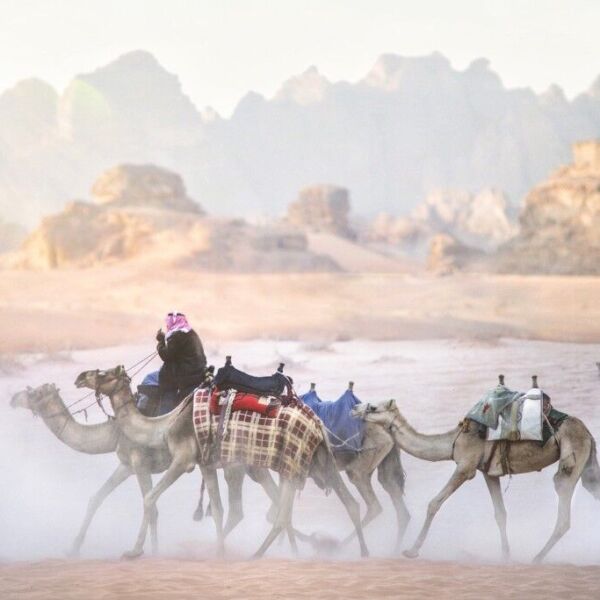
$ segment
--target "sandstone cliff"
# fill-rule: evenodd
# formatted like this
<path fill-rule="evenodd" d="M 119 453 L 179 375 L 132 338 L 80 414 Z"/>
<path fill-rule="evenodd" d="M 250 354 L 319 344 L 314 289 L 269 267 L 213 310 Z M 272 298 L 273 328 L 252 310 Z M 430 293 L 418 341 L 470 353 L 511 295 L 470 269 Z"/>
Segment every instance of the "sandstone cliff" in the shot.
<path fill-rule="evenodd" d="M 526 196 L 519 220 L 520 224 L 520 234 L 500 250 L 497 260 L 498 269 L 504 272 L 580 274 L 600 274 L 600 141 L 579 142 L 573 146 L 574 163 L 557 170 L 548 180 L 538 185 Z"/>

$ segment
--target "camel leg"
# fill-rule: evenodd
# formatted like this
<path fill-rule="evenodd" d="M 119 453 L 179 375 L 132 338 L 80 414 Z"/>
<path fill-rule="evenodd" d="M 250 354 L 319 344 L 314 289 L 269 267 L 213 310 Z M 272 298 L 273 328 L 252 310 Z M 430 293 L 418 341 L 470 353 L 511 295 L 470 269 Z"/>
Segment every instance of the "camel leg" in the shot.
<path fill-rule="evenodd" d="M 107 497 L 123 482 L 133 473 L 127 465 L 120 464 L 98 491 L 90 498 L 84 520 L 69 552 L 69 556 L 74 557 L 79 556 L 80 550 L 85 538 L 86 534 L 96 512 Z"/>
<path fill-rule="evenodd" d="M 367 507 L 367 511 L 361 522 L 361 525 L 363 529 L 378 516 L 382 513 L 383 509 L 373 489 L 371 481 L 371 473 L 365 474 L 358 474 L 351 472 L 347 472 L 351 482 L 356 486 Z M 356 536 L 356 530 L 353 530 L 341 543 L 346 544 Z"/>
<path fill-rule="evenodd" d="M 369 554 L 364 537 L 361 524 L 359 504 L 350 493 L 339 473 L 335 470 L 335 476 L 331 478 L 332 480 L 332 486 L 336 494 L 343 504 L 354 525 L 356 533 L 358 537 L 362 557 L 367 557 Z"/>
<path fill-rule="evenodd" d="M 224 469 L 224 474 L 226 482 L 228 486 L 228 493 L 229 507 L 227 519 L 223 534 L 225 538 L 243 518 L 242 490 L 244 475 L 244 466 L 232 466 Z"/>
<path fill-rule="evenodd" d="M 267 520 L 271 523 L 273 523 L 276 517 L 279 498 L 279 489 L 268 469 L 251 467 L 247 467 L 246 471 L 251 479 L 260 485 L 271 500 L 271 506 L 267 514 Z"/>
<path fill-rule="evenodd" d="M 395 547 L 395 553 L 399 553 L 404 536 L 410 520 L 410 514 L 406 506 L 404 499 L 404 475 L 399 458 L 395 448 L 378 467 L 378 480 L 382 486 L 389 495 L 393 503 L 397 519 L 397 533 Z"/>
<path fill-rule="evenodd" d="M 201 476 L 201 481 L 200 494 L 198 504 L 193 514 L 193 521 L 200 521 L 203 519 L 204 515 L 203 501 L 204 499 L 205 484 L 203 479 Z"/>
<path fill-rule="evenodd" d="M 217 557 L 224 557 L 224 543 L 223 520 L 223 508 L 219 488 L 218 478 L 216 469 L 208 467 L 201 467 L 202 472 L 210 499 L 211 511 L 212 516 L 215 523 L 217 536 Z"/>
<path fill-rule="evenodd" d="M 281 481 L 281 489 L 276 518 L 271 530 L 262 544 L 252 558 L 258 558 L 262 557 L 271 544 L 284 529 L 291 528 L 291 516 L 295 492 L 295 486 L 288 480 Z"/>
<path fill-rule="evenodd" d="M 123 558 L 135 558 L 143 554 L 143 549 L 148 527 L 157 501 L 164 491 L 170 487 L 180 476 L 188 470 L 187 466 L 189 461 L 180 461 L 174 460 L 158 482 L 144 497 L 144 514 L 134 549 L 123 554 Z"/>
<path fill-rule="evenodd" d="M 412 548 L 404 552 L 404 556 L 411 558 L 417 557 L 422 546 L 426 538 L 432 522 L 436 514 L 446 500 L 466 481 L 473 478 L 475 474 L 475 470 L 466 470 L 458 466 L 450 479 L 438 495 L 433 498 L 428 505 L 427 514 L 424 524 Z"/>
<path fill-rule="evenodd" d="M 503 499 L 503 496 L 500 483 L 500 478 L 490 476 L 484 472 L 484 476 L 493 504 L 495 517 L 500 533 L 502 549 L 502 554 L 505 561 L 509 558 L 510 552 L 506 526 L 507 526 L 507 514 Z"/>

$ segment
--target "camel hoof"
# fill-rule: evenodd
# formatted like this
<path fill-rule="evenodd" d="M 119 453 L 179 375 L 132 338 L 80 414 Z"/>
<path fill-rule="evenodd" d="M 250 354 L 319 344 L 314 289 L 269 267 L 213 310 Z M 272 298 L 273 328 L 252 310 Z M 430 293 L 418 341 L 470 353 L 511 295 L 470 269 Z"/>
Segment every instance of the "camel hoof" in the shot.
<path fill-rule="evenodd" d="M 197 508 L 193 514 L 193 520 L 197 522 L 201 521 L 204 517 L 204 513 L 203 509 L 199 507 L 200 508 Z"/>
<path fill-rule="evenodd" d="M 127 551 L 122 554 L 122 559 L 127 560 L 133 560 L 138 558 L 143 555 L 143 550 L 130 550 L 132 551 Z"/>
<path fill-rule="evenodd" d="M 361 549 L 361 558 L 369 558 L 370 554 L 367 548 L 363 548 L 365 549 Z"/>
<path fill-rule="evenodd" d="M 76 559 L 80 557 L 80 552 L 79 548 L 73 548 L 71 549 L 65 553 L 68 559 Z"/>
<path fill-rule="evenodd" d="M 538 555 L 535 556 L 532 562 L 534 564 L 538 565 L 542 563 L 544 557 L 538 554 Z"/>
<path fill-rule="evenodd" d="M 419 552 L 417 550 L 411 549 L 410 550 L 406 550 L 402 553 L 404 557 L 409 558 L 411 559 L 416 558 L 419 556 Z"/>

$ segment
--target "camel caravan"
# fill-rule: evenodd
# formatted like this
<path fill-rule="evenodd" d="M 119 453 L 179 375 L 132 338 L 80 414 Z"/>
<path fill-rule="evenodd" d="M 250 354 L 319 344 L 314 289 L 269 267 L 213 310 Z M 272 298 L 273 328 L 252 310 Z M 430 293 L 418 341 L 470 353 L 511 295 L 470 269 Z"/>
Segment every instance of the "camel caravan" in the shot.
<path fill-rule="evenodd" d="M 216 531 L 218 556 L 225 555 L 225 538 L 243 518 L 242 485 L 246 475 L 262 486 L 272 505 L 267 515 L 272 528 L 253 556 L 261 557 L 279 535 L 286 535 L 294 552 L 298 552 L 297 539 L 315 543 L 316 539 L 293 527 L 293 508 L 297 493 L 310 477 L 322 490 L 334 492 L 341 501 L 354 527 L 343 543 L 357 539 L 362 557 L 369 556 L 362 530 L 383 511 L 372 484 L 372 474 L 377 471 L 380 484 L 390 497 L 396 513 L 396 550 L 400 549 L 410 517 L 404 501 L 405 476 L 400 457 L 401 450 L 424 461 L 455 461 L 456 467 L 449 481 L 428 505 L 425 521 L 412 547 L 404 552 L 405 557 L 417 557 L 440 506 L 463 484 L 481 470 L 491 496 L 504 559 L 509 557 L 505 507 L 499 478 L 540 470 L 558 461 L 554 482 L 559 501 L 555 529 L 534 560 L 540 562 L 570 527 L 571 500 L 578 480 L 596 499 L 600 499 L 600 472 L 594 439 L 581 420 L 557 411 L 533 375 L 531 389 L 524 393 L 508 389 L 501 374 L 497 385 L 486 393 L 450 432 L 430 435 L 415 431 L 402 415 L 394 399 L 375 405 L 360 402 L 354 394 L 352 381 L 339 399 L 332 402 L 320 400 L 314 382 L 307 393 L 299 397 L 282 363 L 272 375 L 257 377 L 235 369 L 230 356 L 217 372 L 207 366 L 201 342 L 182 313 L 168 313 L 166 334 L 157 332 L 157 351 L 164 363 L 159 373 L 146 377 L 135 393 L 131 388 L 133 370 L 120 367 L 84 371 L 74 380 L 77 388 L 88 388 L 102 408 L 101 398 L 107 398 L 114 413 L 101 423 L 91 425 L 78 422 L 53 383 L 26 389 L 12 396 L 11 406 L 29 409 L 40 418 L 57 438 L 76 451 L 91 454 L 117 453 L 118 467 L 90 500 L 83 522 L 70 551 L 77 557 L 95 513 L 106 498 L 131 475 L 136 476 L 143 500 L 143 515 L 135 545 L 124 556 L 132 559 L 143 554 L 149 530 L 152 552 L 158 552 L 157 500 L 182 475 L 199 468 L 202 477 L 200 502 L 193 518 L 203 518 L 202 492 L 207 491 Z M 359 506 L 339 472 L 344 471 L 366 504 L 366 512 L 361 519 Z M 221 468 L 228 488 L 228 507 L 226 523 L 217 474 Z M 163 474 L 154 486 L 152 474 Z M 139 362 L 145 367 L 155 354 Z"/>

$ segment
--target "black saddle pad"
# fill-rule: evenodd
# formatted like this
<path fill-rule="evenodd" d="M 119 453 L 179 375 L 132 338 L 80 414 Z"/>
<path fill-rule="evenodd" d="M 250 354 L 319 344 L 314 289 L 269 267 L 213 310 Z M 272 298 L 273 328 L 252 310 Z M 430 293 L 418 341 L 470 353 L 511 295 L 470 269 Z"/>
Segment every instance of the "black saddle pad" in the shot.
<path fill-rule="evenodd" d="M 289 383 L 289 379 L 281 373 L 277 372 L 270 376 L 258 377 L 250 375 L 241 371 L 230 365 L 219 368 L 214 379 L 214 385 L 220 390 L 231 389 L 235 389 L 239 391 L 261 395 L 270 395 L 281 396 Z"/>

